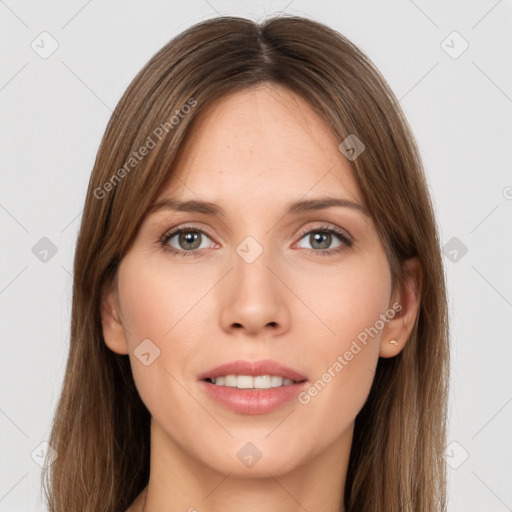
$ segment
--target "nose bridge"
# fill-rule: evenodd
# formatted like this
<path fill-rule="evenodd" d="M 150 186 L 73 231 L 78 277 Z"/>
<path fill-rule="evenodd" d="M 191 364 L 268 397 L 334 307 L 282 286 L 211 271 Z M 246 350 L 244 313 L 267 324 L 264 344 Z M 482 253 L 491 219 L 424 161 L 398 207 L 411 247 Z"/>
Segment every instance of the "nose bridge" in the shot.
<path fill-rule="evenodd" d="M 269 245 L 269 238 L 261 236 L 257 239 L 253 236 L 249 235 L 236 247 L 234 261 L 234 279 L 236 284 L 235 288 L 241 293 L 248 292 L 250 296 L 263 295 L 275 296 L 274 284 L 275 276 L 270 269 L 277 264 L 272 257 L 273 252 Z"/>
<path fill-rule="evenodd" d="M 255 236 L 247 236 L 235 248 L 232 260 L 232 270 L 222 289 L 220 298 L 221 304 L 221 322 L 224 329 L 229 329 L 235 326 L 244 328 L 250 333 L 255 334 L 268 325 L 281 327 L 285 325 L 287 317 L 285 299 L 283 294 L 282 285 L 275 275 L 278 263 L 273 256 L 273 251 L 268 245 L 269 238 L 265 236 L 265 241 L 258 241 Z"/>

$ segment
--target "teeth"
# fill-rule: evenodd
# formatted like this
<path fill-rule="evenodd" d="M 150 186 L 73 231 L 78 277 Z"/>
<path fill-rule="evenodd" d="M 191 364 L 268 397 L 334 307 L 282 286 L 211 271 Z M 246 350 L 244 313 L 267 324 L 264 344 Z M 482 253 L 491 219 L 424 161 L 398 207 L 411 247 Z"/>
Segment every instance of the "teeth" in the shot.
<path fill-rule="evenodd" d="M 277 376 L 263 375 L 259 376 L 233 375 L 219 376 L 215 379 L 211 379 L 213 384 L 220 386 L 235 387 L 242 389 L 269 389 L 273 387 L 277 387 L 293 385 L 294 381 L 290 379 Z"/>
<path fill-rule="evenodd" d="M 236 377 L 236 387 L 240 389 L 247 389 L 254 388 L 254 378 L 251 376 L 243 376 L 241 375 Z"/>
<path fill-rule="evenodd" d="M 261 376 L 257 376 L 253 377 L 253 387 L 257 389 L 267 389 L 273 386 L 271 385 L 272 377 L 268 375 L 263 375 Z"/>
<path fill-rule="evenodd" d="M 271 386 L 274 387 L 278 387 L 282 385 L 284 379 L 278 376 L 272 376 L 271 379 Z"/>
<path fill-rule="evenodd" d="M 237 387 L 237 377 L 234 375 L 229 375 L 224 377 L 224 385 L 226 386 L 233 387 Z"/>

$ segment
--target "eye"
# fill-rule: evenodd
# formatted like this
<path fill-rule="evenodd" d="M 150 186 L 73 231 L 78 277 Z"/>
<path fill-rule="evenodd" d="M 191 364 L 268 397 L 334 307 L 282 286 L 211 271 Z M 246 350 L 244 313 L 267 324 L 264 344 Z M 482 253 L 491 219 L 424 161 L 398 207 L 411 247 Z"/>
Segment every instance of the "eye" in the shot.
<path fill-rule="evenodd" d="M 159 242 L 167 251 L 180 256 L 200 256 L 202 253 L 201 249 L 211 248 L 213 244 L 210 237 L 201 228 L 190 226 L 185 226 L 178 229 L 174 229 L 166 233 Z M 302 248 L 309 254 L 319 255 L 323 256 L 334 255 L 348 247 L 351 247 L 353 243 L 349 237 L 341 231 L 335 228 L 327 226 L 320 226 L 313 229 L 306 230 L 301 233 L 301 241 L 305 239 L 310 243 L 311 248 Z M 336 246 L 332 248 L 332 243 L 338 241 Z M 209 243 L 205 240 L 205 238 L 211 241 Z"/>
<path fill-rule="evenodd" d="M 352 247 L 352 241 L 342 232 L 337 229 L 327 226 L 321 226 L 316 228 L 308 230 L 302 233 L 301 240 L 306 239 L 310 244 L 311 248 L 305 248 L 307 252 L 311 254 L 328 255 L 332 255 L 338 253 L 346 247 Z M 337 241 L 338 241 L 338 245 L 330 249 L 332 243 Z"/>
<path fill-rule="evenodd" d="M 205 232 L 199 228 L 190 226 L 186 226 L 166 233 L 160 242 L 165 249 L 175 254 L 184 256 L 193 255 L 200 255 L 199 250 L 205 248 L 211 247 L 212 243 L 207 243 L 203 244 L 201 239 L 205 237 L 211 240 Z M 171 241 L 176 238 L 175 243 L 178 247 L 172 246 Z"/>

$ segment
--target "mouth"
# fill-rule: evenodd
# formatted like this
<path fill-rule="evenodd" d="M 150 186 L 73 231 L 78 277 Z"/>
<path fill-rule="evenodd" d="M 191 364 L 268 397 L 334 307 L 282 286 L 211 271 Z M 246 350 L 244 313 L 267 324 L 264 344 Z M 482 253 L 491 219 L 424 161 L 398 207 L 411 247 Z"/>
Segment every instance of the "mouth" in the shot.
<path fill-rule="evenodd" d="M 251 415 L 268 413 L 293 400 L 306 385 L 308 379 L 299 372 L 277 362 L 268 360 L 258 361 L 245 361 L 239 360 L 221 365 L 206 372 L 199 376 L 203 388 L 209 397 L 223 406 L 240 414 L 247 414 Z"/>

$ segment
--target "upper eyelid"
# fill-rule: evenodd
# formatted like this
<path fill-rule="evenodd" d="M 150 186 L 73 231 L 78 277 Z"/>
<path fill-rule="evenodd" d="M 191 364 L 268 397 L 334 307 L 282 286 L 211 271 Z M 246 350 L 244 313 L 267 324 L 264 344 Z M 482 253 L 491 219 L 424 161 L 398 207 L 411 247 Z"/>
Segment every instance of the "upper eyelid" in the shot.
<path fill-rule="evenodd" d="M 310 233 L 308 232 L 317 231 L 331 230 L 340 235 L 344 236 L 351 241 L 353 241 L 353 236 L 346 229 L 336 226 L 328 225 L 322 226 L 310 226 L 299 233 L 299 235 L 304 235 Z M 324 224 L 332 224 L 327 222 Z"/>
<path fill-rule="evenodd" d="M 212 239 L 209 233 L 204 229 L 197 226 L 185 225 L 185 226 L 174 228 L 167 230 L 162 236 L 160 240 L 163 241 L 167 240 L 173 237 L 183 231 L 198 231 Z"/>

